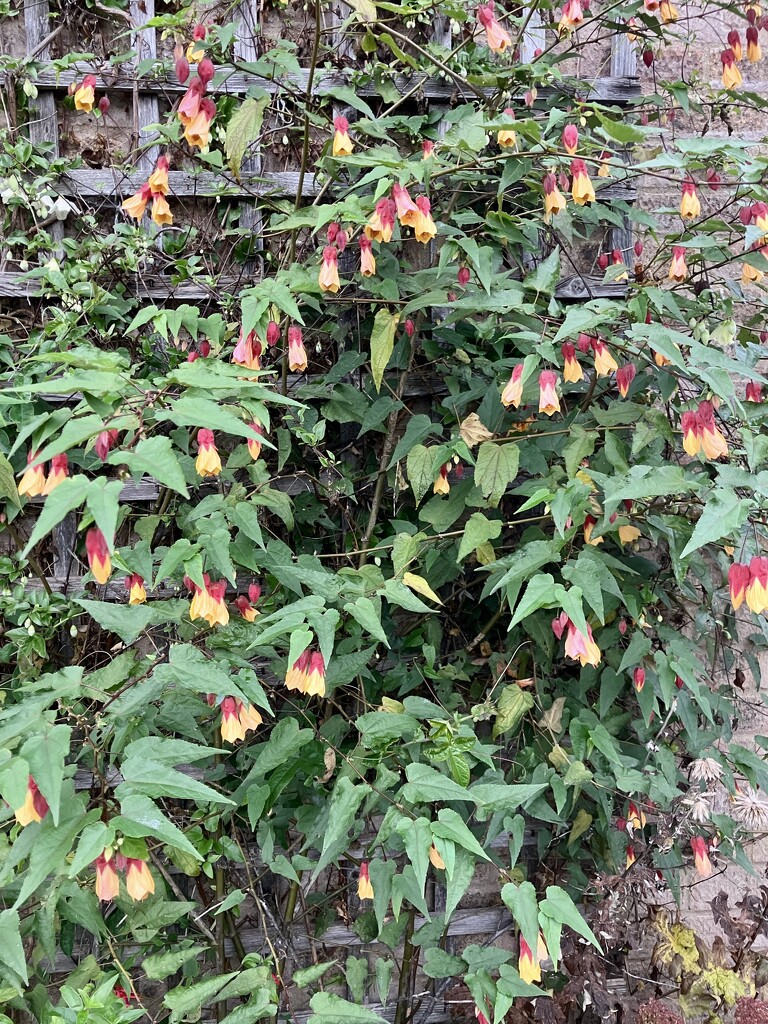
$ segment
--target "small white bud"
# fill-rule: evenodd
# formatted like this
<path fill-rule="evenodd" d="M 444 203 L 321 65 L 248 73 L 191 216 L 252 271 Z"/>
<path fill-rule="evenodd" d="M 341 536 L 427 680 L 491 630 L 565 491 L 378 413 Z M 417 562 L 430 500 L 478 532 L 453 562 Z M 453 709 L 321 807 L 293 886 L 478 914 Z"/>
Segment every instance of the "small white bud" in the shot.
<path fill-rule="evenodd" d="M 29 636 L 34 636 L 36 631 L 35 632 L 35 628 L 33 625 L 29 625 L 27 629 L 27 632 Z"/>
<path fill-rule="evenodd" d="M 288 134 L 283 134 L 282 139 L 282 144 L 285 146 L 289 145 L 289 139 L 287 135 Z"/>

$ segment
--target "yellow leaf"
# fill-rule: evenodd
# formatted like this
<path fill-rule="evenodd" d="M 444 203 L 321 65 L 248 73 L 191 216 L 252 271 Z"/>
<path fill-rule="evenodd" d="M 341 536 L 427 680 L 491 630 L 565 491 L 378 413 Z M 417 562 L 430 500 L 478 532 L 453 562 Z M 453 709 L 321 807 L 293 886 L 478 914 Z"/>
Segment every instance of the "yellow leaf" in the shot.
<path fill-rule="evenodd" d="M 406 572 L 403 577 L 403 583 L 413 590 L 437 603 L 442 605 L 442 601 L 435 593 L 424 578 L 409 572 Z"/>
<path fill-rule="evenodd" d="M 365 23 L 371 24 L 377 20 L 377 10 L 375 4 L 370 0 L 346 0 L 347 4 L 352 7 L 359 19 Z"/>
<path fill-rule="evenodd" d="M 573 843 L 583 834 L 588 830 L 592 823 L 593 819 L 592 815 L 582 808 L 577 812 L 568 840 L 569 847 Z"/>

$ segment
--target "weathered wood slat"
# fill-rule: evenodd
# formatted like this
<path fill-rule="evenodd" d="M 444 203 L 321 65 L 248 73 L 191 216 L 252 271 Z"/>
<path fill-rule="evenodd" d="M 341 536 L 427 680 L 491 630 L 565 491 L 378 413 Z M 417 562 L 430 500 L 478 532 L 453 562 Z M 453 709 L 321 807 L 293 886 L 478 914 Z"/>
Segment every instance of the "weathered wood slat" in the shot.
<path fill-rule="evenodd" d="M 159 123 L 159 104 L 158 95 L 139 90 L 137 85 L 134 98 L 136 125 L 138 132 L 139 155 L 136 164 L 138 170 L 148 176 L 153 170 L 160 151 L 158 145 L 148 145 L 152 140 L 157 138 L 156 132 L 150 131 L 149 126 Z M 142 27 L 155 15 L 155 0 L 130 0 L 129 12 L 134 24 L 133 45 L 136 51 L 135 63 L 157 58 L 157 42 L 155 28 Z"/>
<path fill-rule="evenodd" d="M 255 0 L 241 0 L 236 11 L 241 20 L 234 45 L 236 59 L 246 62 L 254 62 L 258 59 L 259 9 Z M 239 226 L 250 233 L 252 249 L 256 251 L 263 249 L 263 219 L 262 212 L 255 204 L 242 204 L 239 216 Z M 251 146 L 242 164 L 242 173 L 259 176 L 262 171 L 261 146 L 258 142 Z"/>
<path fill-rule="evenodd" d="M 99 88 L 114 92 L 132 91 L 136 85 L 140 91 L 178 93 L 184 92 L 186 87 L 179 84 L 172 69 L 143 77 L 137 81 L 133 72 L 120 68 L 96 69 L 91 63 L 81 62 L 64 71 L 44 66 L 38 72 L 38 86 L 65 91 L 70 83 L 78 80 L 87 72 L 95 75 Z M 242 94 L 255 85 L 273 94 L 289 87 L 306 93 L 309 71 L 303 70 L 297 74 L 285 74 L 274 80 L 238 72 L 221 73 L 215 78 L 211 88 L 214 93 Z M 453 99 L 472 99 L 476 95 L 470 88 L 426 75 L 405 76 L 396 74 L 390 81 L 401 94 L 409 93 L 420 81 L 422 95 L 427 98 L 449 102 Z M 611 75 L 597 78 L 588 83 L 590 90 L 588 98 L 609 103 L 625 103 L 640 95 L 639 79 L 634 75 Z M 338 87 L 352 84 L 350 73 L 317 71 L 312 93 L 319 97 L 331 95 Z M 368 97 L 379 95 L 374 85 L 353 84 L 359 95 Z M 491 96 L 499 90 L 494 86 L 482 90 Z M 543 96 L 548 94 L 548 88 L 542 87 L 538 93 Z"/>
<path fill-rule="evenodd" d="M 205 198 L 225 194 L 232 197 L 283 196 L 295 196 L 298 186 L 299 172 L 270 172 L 262 174 L 243 173 L 241 183 L 228 173 L 201 172 L 193 174 L 182 171 L 170 171 L 169 176 L 170 200 L 173 196 Z M 68 171 L 62 180 L 61 191 L 67 194 L 86 197 L 123 198 L 139 190 L 146 180 L 146 172 L 128 172 L 115 168 L 98 169 L 76 169 Z M 317 195 L 318 188 L 314 174 L 306 174 L 303 185 L 303 196 Z"/>

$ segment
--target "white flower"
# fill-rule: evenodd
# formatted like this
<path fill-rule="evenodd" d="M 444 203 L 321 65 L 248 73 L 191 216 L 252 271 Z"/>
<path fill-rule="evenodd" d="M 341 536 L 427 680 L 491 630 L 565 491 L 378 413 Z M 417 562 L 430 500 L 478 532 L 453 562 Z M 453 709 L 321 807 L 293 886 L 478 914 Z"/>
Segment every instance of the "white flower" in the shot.
<path fill-rule="evenodd" d="M 707 783 L 719 780 L 723 773 L 721 765 L 714 758 L 700 758 L 693 761 L 690 770 L 690 778 L 692 782 L 703 782 Z"/>
<path fill-rule="evenodd" d="M 59 196 L 53 204 L 50 213 L 60 221 L 65 221 L 72 210 L 71 204 L 63 197 Z"/>
<path fill-rule="evenodd" d="M 710 794 L 691 791 L 682 802 L 689 809 L 689 813 L 691 820 L 701 824 L 706 824 L 709 820 L 711 815 Z"/>
<path fill-rule="evenodd" d="M 736 818 L 750 831 L 759 831 L 768 830 L 768 803 L 761 794 L 750 786 L 746 786 L 731 797 Z"/>

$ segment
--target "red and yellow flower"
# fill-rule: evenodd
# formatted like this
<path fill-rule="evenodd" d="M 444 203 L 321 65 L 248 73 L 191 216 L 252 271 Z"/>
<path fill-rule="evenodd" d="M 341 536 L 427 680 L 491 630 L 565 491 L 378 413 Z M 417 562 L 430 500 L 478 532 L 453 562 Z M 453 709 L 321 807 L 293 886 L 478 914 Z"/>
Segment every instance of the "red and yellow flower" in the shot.
<path fill-rule="evenodd" d="M 636 369 L 633 363 L 627 363 L 616 371 L 616 381 L 619 392 L 622 398 L 626 398 L 632 382 L 636 375 Z"/>
<path fill-rule="evenodd" d="M 87 532 L 85 542 L 88 561 L 91 572 L 99 584 L 106 584 L 111 573 L 111 562 L 108 545 L 105 536 L 98 527 L 92 527 Z"/>
<path fill-rule="evenodd" d="M 686 280 L 688 276 L 688 268 L 686 262 L 686 248 L 679 246 L 674 246 L 672 250 L 672 259 L 668 275 L 669 280 L 676 282 L 682 282 Z"/>
<path fill-rule="evenodd" d="M 22 476 L 18 486 L 18 492 L 20 496 L 34 497 L 46 494 L 46 476 L 43 464 L 35 465 L 35 460 L 36 454 L 30 451 L 27 456 L 27 467 Z"/>
<path fill-rule="evenodd" d="M 701 213 L 701 205 L 696 190 L 694 181 L 690 179 L 686 179 L 683 183 L 682 188 L 682 194 L 680 206 L 680 214 L 683 219 L 689 220 L 698 218 Z"/>
<path fill-rule="evenodd" d="M 115 859 L 112 849 L 107 849 L 98 856 L 95 861 L 96 876 L 95 889 L 98 900 L 105 902 L 115 899 L 119 893 L 119 878 L 116 868 Z"/>
<path fill-rule="evenodd" d="M 563 6 L 561 17 L 558 25 L 558 29 L 561 35 L 572 30 L 584 21 L 584 12 L 582 0 L 567 0 Z"/>
<path fill-rule="evenodd" d="M 523 364 L 519 363 L 514 367 L 509 381 L 503 391 L 501 397 L 502 404 L 506 407 L 518 408 L 522 399 L 523 387 Z"/>
<path fill-rule="evenodd" d="M 711 876 L 712 872 L 712 865 L 708 855 L 709 847 L 707 840 L 701 836 L 696 836 L 691 839 L 690 843 L 692 851 L 694 855 L 694 864 L 698 875 L 703 878 L 707 878 Z"/>
<path fill-rule="evenodd" d="M 577 127 L 573 124 L 569 124 L 564 129 L 562 135 L 562 140 L 563 146 L 568 154 L 572 156 L 576 153 L 579 141 L 579 135 Z"/>
<path fill-rule="evenodd" d="M 562 344 L 561 351 L 564 359 L 563 374 L 564 381 L 570 383 L 576 383 L 582 381 L 584 377 L 583 370 L 576 356 L 575 346 L 569 342 Z"/>
<path fill-rule="evenodd" d="M 248 449 L 252 459 L 256 461 L 259 459 L 262 447 L 261 437 L 264 435 L 264 429 L 260 423 L 253 421 L 249 426 L 254 435 L 247 440 Z"/>
<path fill-rule="evenodd" d="M 595 371 L 598 377 L 609 376 L 618 370 L 618 365 L 612 355 L 606 344 L 600 338 L 592 338 L 591 342 L 594 354 L 594 359 Z"/>
<path fill-rule="evenodd" d="M 738 609 L 744 601 L 747 589 L 751 582 L 752 577 L 749 565 L 738 563 L 733 563 L 730 567 L 728 573 L 728 582 L 732 606 L 734 610 Z"/>
<path fill-rule="evenodd" d="M 359 237 L 360 259 L 360 272 L 363 277 L 369 277 L 375 275 L 376 271 L 376 260 L 372 248 L 372 241 L 364 234 Z"/>
<path fill-rule="evenodd" d="M 543 370 L 539 377 L 539 412 L 551 417 L 556 412 L 560 412 L 560 402 L 557 393 L 557 376 L 553 371 L 547 370 Z"/>
<path fill-rule="evenodd" d="M 43 494 L 48 495 L 68 477 L 68 456 L 64 453 L 53 456 L 51 463 L 51 468 L 46 479 Z"/>
<path fill-rule="evenodd" d="M 583 205 L 594 202 L 596 198 L 594 187 L 588 174 L 585 162 L 581 159 L 577 158 L 571 162 L 572 185 L 571 192 L 573 198 L 577 205 Z"/>
<path fill-rule="evenodd" d="M 131 574 L 125 578 L 125 585 L 129 592 L 129 605 L 139 605 L 146 602 L 147 596 L 145 586 L 145 582 L 142 576 L 138 574 Z"/>
<path fill-rule="evenodd" d="M 372 241 L 388 243 L 391 239 L 395 222 L 395 218 L 397 209 L 394 201 L 384 196 L 376 205 L 374 213 L 364 229 L 365 236 Z"/>
<path fill-rule="evenodd" d="M 349 123 L 346 117 L 338 116 L 334 118 L 333 124 L 335 131 L 332 148 L 332 156 L 337 157 L 351 156 L 354 150 L 354 144 L 351 139 L 349 133 Z"/>
<path fill-rule="evenodd" d="M 198 453 L 195 463 L 196 472 L 203 478 L 216 477 L 221 473 L 222 467 L 221 459 L 216 446 L 213 432 L 206 428 L 200 428 L 197 433 Z"/>
<path fill-rule="evenodd" d="M 338 265 L 338 251 L 335 245 L 326 245 L 323 250 L 322 263 L 318 278 L 318 282 L 321 290 L 335 294 L 339 291 L 340 283 Z"/>
<path fill-rule="evenodd" d="M 372 900 L 374 897 L 374 892 L 372 884 L 370 880 L 369 871 L 369 866 L 367 861 L 363 860 L 360 865 L 358 882 L 357 895 L 360 900 Z"/>
<path fill-rule="evenodd" d="M 395 183 L 392 188 L 392 198 L 394 202 L 398 219 L 401 225 L 415 228 L 419 221 L 421 212 L 416 204 L 412 199 L 406 188 L 398 183 Z"/>
<path fill-rule="evenodd" d="M 503 53 L 511 45 L 512 40 L 509 34 L 498 21 L 494 12 L 495 5 L 493 0 L 487 2 L 478 6 L 477 13 L 478 20 L 485 31 L 487 44 L 493 52 Z"/>
<path fill-rule="evenodd" d="M 423 244 L 428 244 L 435 236 L 437 232 L 431 213 L 431 205 L 429 199 L 425 196 L 418 196 L 415 202 L 418 210 L 418 216 L 416 222 L 413 226 L 416 239 Z"/>
<path fill-rule="evenodd" d="M 34 822 L 40 822 L 48 812 L 49 806 L 47 801 L 40 791 L 33 777 L 29 775 L 24 803 L 18 808 L 14 809 L 15 819 L 22 827 Z"/>
<path fill-rule="evenodd" d="M 288 335 L 288 353 L 289 369 L 293 372 L 302 372 L 306 371 L 308 363 L 306 350 L 303 341 L 303 337 L 301 329 L 294 325 L 289 328 Z"/>
<path fill-rule="evenodd" d="M 721 52 L 720 58 L 722 65 L 722 71 L 721 80 L 724 88 L 731 90 L 738 88 L 742 83 L 742 76 L 736 64 L 734 52 L 730 47 Z"/>
<path fill-rule="evenodd" d="M 497 143 L 502 148 L 515 147 L 517 139 L 516 132 L 510 128 L 504 128 L 497 131 Z M 510 120 L 515 121 L 515 114 L 513 109 L 509 107 L 504 109 L 504 115 Z"/>
<path fill-rule="evenodd" d="M 145 213 L 147 205 L 152 195 L 149 185 L 145 183 L 140 190 L 122 202 L 121 207 L 128 216 L 136 220 L 141 220 Z"/>
<path fill-rule="evenodd" d="M 756 556 L 751 559 L 749 566 L 750 579 L 745 592 L 746 603 L 750 610 L 756 614 L 761 614 L 768 609 L 768 558 L 761 556 Z"/>
<path fill-rule="evenodd" d="M 126 875 L 126 889 L 130 898 L 137 901 L 142 901 L 149 895 L 155 893 L 155 883 L 147 862 L 138 858 L 127 858 Z"/>
<path fill-rule="evenodd" d="M 253 371 L 259 371 L 261 367 L 260 360 L 263 350 L 262 344 L 256 332 L 252 330 L 245 335 L 241 326 L 237 344 L 232 355 L 232 362 Z"/>
<path fill-rule="evenodd" d="M 555 215 L 566 208 L 566 199 L 560 191 L 558 187 L 557 179 L 554 173 L 550 172 L 543 178 L 544 202 L 544 207 L 546 220 Z"/>
<path fill-rule="evenodd" d="M 594 640 L 591 627 L 587 622 L 587 632 L 586 636 L 576 627 L 572 621 L 568 620 L 565 647 L 565 655 L 573 660 L 578 660 L 582 667 L 589 665 L 597 667 L 601 660 L 601 650 Z"/>
<path fill-rule="evenodd" d="M 95 101 L 95 96 L 96 78 L 91 74 L 84 76 L 82 83 L 75 89 L 74 96 L 74 101 L 75 109 L 87 112 L 91 112 Z"/>
<path fill-rule="evenodd" d="M 759 35 L 757 27 L 753 25 L 749 25 L 746 30 L 747 50 L 747 58 L 750 63 L 754 63 L 760 60 L 762 55 L 759 39 Z"/>

